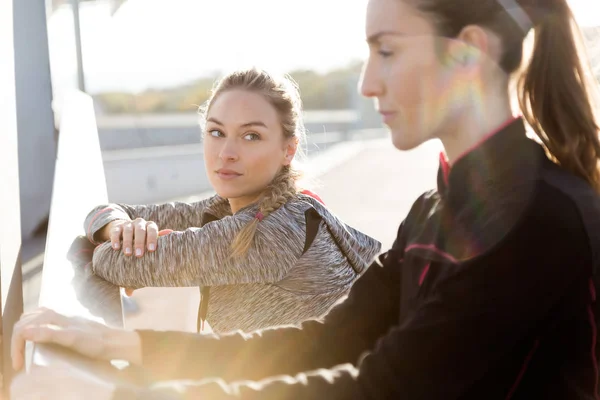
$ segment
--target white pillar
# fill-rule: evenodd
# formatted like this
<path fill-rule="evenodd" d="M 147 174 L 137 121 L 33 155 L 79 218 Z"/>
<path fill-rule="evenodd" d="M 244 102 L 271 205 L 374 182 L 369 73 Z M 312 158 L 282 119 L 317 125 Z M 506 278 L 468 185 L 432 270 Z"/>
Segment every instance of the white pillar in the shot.
<path fill-rule="evenodd" d="M 20 214 L 17 127 L 15 89 L 13 30 L 13 0 L 0 0 L 0 61 L 0 119 L 0 278 L 2 334 L 2 356 L 0 360 L 2 368 L 4 391 L 8 391 L 8 384 L 12 375 L 10 352 L 10 339 L 14 322 L 18 319 L 22 311 L 23 300 L 20 258 L 21 240 Z"/>
<path fill-rule="evenodd" d="M 51 107 L 52 97 L 48 42 L 46 23 L 46 9 L 45 0 L 12 0 L 14 21 L 14 53 L 17 124 L 19 143 L 19 168 L 21 187 L 21 226 L 23 239 L 30 237 L 37 227 L 46 220 L 49 213 L 56 154 L 56 143 L 53 112 Z"/>

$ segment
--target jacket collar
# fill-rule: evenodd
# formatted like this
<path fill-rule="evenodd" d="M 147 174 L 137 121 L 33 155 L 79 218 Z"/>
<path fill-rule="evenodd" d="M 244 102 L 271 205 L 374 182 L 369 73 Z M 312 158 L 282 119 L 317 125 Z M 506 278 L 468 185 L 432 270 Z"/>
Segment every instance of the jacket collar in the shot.
<path fill-rule="evenodd" d="M 495 132 L 485 137 L 483 141 L 460 157 L 451 167 L 441 155 L 437 181 L 439 200 L 426 226 L 418 227 L 411 240 L 415 245 L 430 244 L 452 256 L 456 260 L 467 260 L 481 254 L 497 244 L 513 229 L 526 211 L 533 198 L 545 155 L 542 147 L 527 137 L 523 120 L 519 118 L 510 121 Z"/>
<path fill-rule="evenodd" d="M 451 167 L 448 163 L 444 154 L 440 155 L 440 164 L 437 181 L 438 191 L 443 198 L 457 207 L 478 200 L 490 200 L 501 197 L 503 193 L 492 191 L 501 187 L 509 187 L 514 188 L 529 183 L 537 176 L 540 157 L 543 153 L 543 148 L 527 137 L 522 118 L 517 118 L 510 121 L 498 130 L 487 136 L 478 144 L 458 158 Z"/>

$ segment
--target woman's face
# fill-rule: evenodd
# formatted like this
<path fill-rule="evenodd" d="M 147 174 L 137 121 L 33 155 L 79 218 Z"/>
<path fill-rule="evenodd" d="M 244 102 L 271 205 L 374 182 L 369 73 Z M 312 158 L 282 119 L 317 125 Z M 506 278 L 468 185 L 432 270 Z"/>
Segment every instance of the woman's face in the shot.
<path fill-rule="evenodd" d="M 283 166 L 290 164 L 295 154 L 296 144 L 294 140 L 284 138 L 281 122 L 276 110 L 262 95 L 244 90 L 229 90 L 218 95 L 208 111 L 204 137 L 204 157 L 206 169 L 211 184 L 219 196 L 240 201 L 249 199 L 248 203 L 254 201 L 270 183 Z"/>
<path fill-rule="evenodd" d="M 440 131 L 456 113 L 463 87 L 457 83 L 462 81 L 457 74 L 457 62 L 444 55 L 443 49 L 452 44 L 449 40 L 436 37 L 433 25 L 424 15 L 402 0 L 370 0 L 367 11 L 366 34 L 369 47 L 369 56 L 364 66 L 361 85 L 361 93 L 365 96 L 374 98 L 384 122 L 391 131 L 393 144 L 400 150 L 409 150 L 434 137 L 439 137 Z"/>

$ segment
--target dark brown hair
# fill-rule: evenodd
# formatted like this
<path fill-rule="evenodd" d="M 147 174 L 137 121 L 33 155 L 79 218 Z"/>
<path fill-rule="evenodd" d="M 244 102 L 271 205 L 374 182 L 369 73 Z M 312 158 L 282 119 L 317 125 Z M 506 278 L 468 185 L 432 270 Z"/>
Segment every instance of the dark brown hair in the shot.
<path fill-rule="evenodd" d="M 543 143 L 553 160 L 569 171 L 585 180 L 600 193 L 600 172 L 599 168 L 600 152 L 599 128 L 595 115 L 595 105 L 592 96 L 597 83 L 589 80 L 592 76 L 589 61 L 584 51 L 582 36 L 566 0 L 514 0 L 513 10 L 504 8 L 498 0 L 408 0 L 412 5 L 432 18 L 440 35 L 446 37 L 456 37 L 467 25 L 478 25 L 490 29 L 501 38 L 504 51 L 499 64 L 507 74 L 523 71 L 518 80 L 518 92 L 519 102 L 524 118 Z M 522 66 L 523 43 L 529 28 L 533 29 L 534 39 L 533 50 L 528 65 Z M 527 16 L 532 25 L 524 29 L 515 19 L 515 7 L 517 12 Z"/>

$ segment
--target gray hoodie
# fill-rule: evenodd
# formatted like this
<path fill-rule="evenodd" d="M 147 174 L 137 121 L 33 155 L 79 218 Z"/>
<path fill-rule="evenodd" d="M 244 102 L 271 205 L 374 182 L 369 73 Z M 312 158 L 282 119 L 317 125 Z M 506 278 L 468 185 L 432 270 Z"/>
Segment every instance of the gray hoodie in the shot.
<path fill-rule="evenodd" d="M 86 218 L 85 227 L 88 239 L 97 245 L 94 235 L 109 222 L 119 219 L 131 220 L 139 217 L 157 223 L 159 229 L 173 229 L 172 233 L 158 238 L 158 245 L 155 252 L 146 252 L 142 257 L 128 256 L 112 249 L 109 242 L 99 244 L 94 251 L 92 267 L 95 274 L 116 285 L 132 288 L 153 287 L 202 287 L 204 315 L 215 332 L 219 333 L 237 330 L 248 332 L 273 326 L 299 323 L 307 319 L 318 318 L 327 312 L 332 305 L 345 296 L 353 283 L 365 270 L 380 250 L 381 244 L 374 239 L 346 225 L 315 198 L 303 194 L 299 194 L 259 222 L 254 241 L 246 256 L 239 259 L 231 259 L 230 246 L 238 232 L 257 215 L 257 205 L 250 205 L 233 215 L 227 201 L 218 196 L 190 204 L 177 202 L 158 205 L 132 205 L 113 204 L 96 207 Z M 208 292 L 210 287 L 210 306 L 206 309 Z"/>

